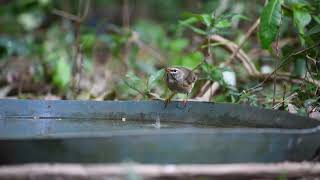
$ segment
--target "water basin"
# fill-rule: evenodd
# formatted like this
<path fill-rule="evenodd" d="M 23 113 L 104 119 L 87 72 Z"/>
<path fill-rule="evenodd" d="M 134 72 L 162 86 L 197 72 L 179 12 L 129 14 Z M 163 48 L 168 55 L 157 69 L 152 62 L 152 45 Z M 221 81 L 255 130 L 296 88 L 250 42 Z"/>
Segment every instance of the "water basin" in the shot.
<path fill-rule="evenodd" d="M 52 101 L 30 100 L 0 100 L 0 164 L 13 164 L 43 162 L 90 163 L 115 163 L 131 161 L 142 163 L 181 164 L 196 163 L 200 164 L 215 163 L 273 162 L 311 160 L 318 152 L 320 135 L 318 127 L 320 123 L 315 120 L 282 112 L 255 108 L 243 105 L 190 102 L 186 108 L 180 108 L 177 101 L 172 103 L 165 109 L 162 101 L 107 101 L 103 102 L 89 101 Z"/>

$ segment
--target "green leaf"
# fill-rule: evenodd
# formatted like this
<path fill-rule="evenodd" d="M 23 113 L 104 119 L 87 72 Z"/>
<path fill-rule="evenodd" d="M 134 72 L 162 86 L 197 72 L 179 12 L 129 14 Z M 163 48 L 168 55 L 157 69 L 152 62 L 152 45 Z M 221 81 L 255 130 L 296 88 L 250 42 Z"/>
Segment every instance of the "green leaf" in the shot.
<path fill-rule="evenodd" d="M 189 28 L 196 33 L 203 35 L 204 35 L 208 34 L 204 31 L 188 23 L 185 22 L 187 21 L 179 21 L 179 24 Z"/>
<path fill-rule="evenodd" d="M 212 68 L 212 65 L 207 63 L 203 63 L 201 66 L 201 67 L 204 72 L 204 73 L 209 74 Z"/>
<path fill-rule="evenodd" d="M 178 53 L 182 51 L 183 49 L 187 47 L 189 43 L 188 39 L 184 39 L 180 38 L 181 39 L 176 39 L 171 41 L 169 45 L 170 49 L 171 50 L 175 52 L 179 52 Z"/>
<path fill-rule="evenodd" d="M 53 76 L 53 83 L 58 87 L 61 89 L 65 89 L 70 81 L 71 79 L 71 67 L 69 63 L 67 62 L 65 58 L 61 57 L 58 61 L 54 69 L 55 69 Z"/>
<path fill-rule="evenodd" d="M 309 36 L 315 34 L 320 33 L 320 25 L 316 25 L 310 29 L 310 30 L 305 34 Z"/>
<path fill-rule="evenodd" d="M 306 11 L 299 9 L 294 9 L 293 14 L 294 23 L 295 25 L 298 29 L 300 34 L 304 35 L 304 30 L 305 26 L 307 26 L 311 21 L 311 15 Z"/>
<path fill-rule="evenodd" d="M 212 19 L 210 15 L 206 14 L 203 14 L 201 15 L 202 21 L 207 27 L 210 27 L 212 23 L 211 19 L 212 21 Z"/>
<path fill-rule="evenodd" d="M 80 37 L 80 41 L 83 49 L 87 50 L 87 49 L 91 50 L 93 47 L 95 43 L 96 39 L 96 38 L 95 34 L 92 34 L 89 33 L 85 34 Z"/>
<path fill-rule="evenodd" d="M 206 78 L 210 80 L 217 81 L 221 81 L 223 79 L 223 75 L 221 69 L 214 66 L 215 65 L 204 63 L 201 67 L 205 74 L 206 74 Z"/>
<path fill-rule="evenodd" d="M 151 21 L 145 20 L 139 20 L 134 26 L 134 30 L 140 34 L 140 37 L 144 42 L 154 44 L 160 47 L 161 48 L 165 48 L 167 44 L 167 39 L 166 32 L 164 27 L 158 23 L 155 23 Z M 125 39 L 125 44 L 128 40 L 129 39 Z M 192 23 L 190 22 L 185 22 L 188 23 Z M 122 36 L 121 33 L 120 36 Z"/>
<path fill-rule="evenodd" d="M 197 22 L 199 22 L 199 20 L 195 17 L 192 17 L 188 18 L 184 20 L 178 21 L 182 24 L 193 24 Z"/>
<path fill-rule="evenodd" d="M 309 0 L 285 0 L 285 2 L 284 2 L 286 5 L 287 6 L 291 9 L 297 8 L 298 9 L 312 10 L 315 8 L 307 1 L 311 1 Z"/>
<path fill-rule="evenodd" d="M 185 17 L 189 17 L 185 20 L 181 21 L 179 21 L 179 24 L 189 28 L 196 33 L 203 35 L 204 35 L 208 34 L 204 31 L 192 25 L 198 22 L 200 22 L 206 26 L 207 28 L 211 26 L 213 24 L 214 20 L 210 15 L 206 14 L 200 14 L 188 13 L 184 13 L 183 16 Z"/>
<path fill-rule="evenodd" d="M 216 22 L 214 26 L 216 28 L 227 28 L 232 26 L 232 22 L 238 19 L 250 20 L 249 19 L 248 17 L 247 19 L 247 17 L 240 14 L 234 13 L 228 13 L 228 14 L 220 16 L 216 19 Z"/>
<path fill-rule="evenodd" d="M 320 15 L 316 16 L 313 16 L 313 18 L 319 25 L 320 23 Z"/>
<path fill-rule="evenodd" d="M 148 80 L 148 87 L 149 89 L 154 88 L 158 81 L 163 78 L 164 74 L 164 69 L 160 69 L 162 70 L 159 70 L 151 75 Z"/>
<path fill-rule="evenodd" d="M 198 52 L 194 52 L 184 55 L 185 56 L 180 56 L 176 59 L 174 59 L 172 65 L 179 66 L 187 67 L 188 68 L 192 69 L 196 67 L 199 63 L 201 63 L 204 58 L 202 54 L 203 53 L 196 51 Z"/>
<path fill-rule="evenodd" d="M 293 73 L 295 76 L 302 77 L 305 75 L 306 69 L 306 61 L 304 59 L 298 58 L 300 59 L 296 59 L 294 63 L 294 71 Z"/>
<path fill-rule="evenodd" d="M 240 14 L 234 14 L 231 19 L 233 20 L 231 21 L 235 20 L 240 19 L 248 21 L 250 20 L 250 18 L 244 15 Z"/>
<path fill-rule="evenodd" d="M 215 26 L 217 28 L 224 28 L 231 27 L 232 23 L 231 24 L 231 20 L 224 19 L 222 20 L 217 22 Z"/>
<path fill-rule="evenodd" d="M 223 76 L 221 70 L 213 66 L 213 67 L 210 74 L 212 80 L 217 81 L 218 81 L 222 80 Z"/>
<path fill-rule="evenodd" d="M 142 79 L 141 79 L 132 72 L 131 71 L 126 74 L 126 79 L 124 79 L 125 84 L 132 89 L 140 92 L 144 92 L 144 91 L 146 88 L 146 86 Z"/>
<path fill-rule="evenodd" d="M 278 32 L 281 20 L 281 0 L 270 0 L 266 6 L 264 8 L 261 15 L 261 20 L 260 27 L 259 36 L 261 43 L 261 44 L 264 49 L 268 49 L 273 41 L 275 40 L 277 33 Z"/>
<path fill-rule="evenodd" d="M 18 19 L 18 23 L 20 23 L 23 27 L 25 29 L 29 31 L 35 30 L 34 29 L 39 27 L 44 19 L 44 14 L 40 11 L 31 11 L 33 12 L 24 13 L 19 15 L 17 21 Z"/>

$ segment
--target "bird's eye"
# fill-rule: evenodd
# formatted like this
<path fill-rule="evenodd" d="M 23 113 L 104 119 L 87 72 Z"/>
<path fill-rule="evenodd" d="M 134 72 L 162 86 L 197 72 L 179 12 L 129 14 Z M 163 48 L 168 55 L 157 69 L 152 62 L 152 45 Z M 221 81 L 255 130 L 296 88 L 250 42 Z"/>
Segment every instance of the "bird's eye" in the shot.
<path fill-rule="evenodd" d="M 178 70 L 174 69 L 170 71 L 176 73 L 177 71 Z"/>

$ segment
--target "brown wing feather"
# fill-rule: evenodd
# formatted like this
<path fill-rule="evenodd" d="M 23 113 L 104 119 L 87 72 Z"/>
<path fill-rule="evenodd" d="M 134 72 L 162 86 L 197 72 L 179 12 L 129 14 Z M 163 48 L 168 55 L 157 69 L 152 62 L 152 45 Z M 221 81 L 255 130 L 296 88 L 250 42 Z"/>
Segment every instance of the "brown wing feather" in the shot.
<path fill-rule="evenodd" d="M 185 79 L 187 83 L 188 82 L 190 84 L 194 83 L 195 82 L 197 78 L 196 74 L 192 71 L 188 69 L 184 68 L 184 70 L 186 75 Z"/>

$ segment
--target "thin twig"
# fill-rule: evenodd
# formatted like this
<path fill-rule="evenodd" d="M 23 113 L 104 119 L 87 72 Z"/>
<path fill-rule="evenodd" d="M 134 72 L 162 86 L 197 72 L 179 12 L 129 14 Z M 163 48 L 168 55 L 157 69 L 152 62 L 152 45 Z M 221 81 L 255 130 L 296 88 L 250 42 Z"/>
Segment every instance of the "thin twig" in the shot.
<path fill-rule="evenodd" d="M 128 0 L 123 0 L 122 15 L 123 26 L 126 28 L 129 28 L 130 24 L 130 15 L 129 8 L 129 4 Z"/>
<path fill-rule="evenodd" d="M 147 97 L 152 99 L 165 100 L 161 98 L 160 97 L 159 95 L 155 93 L 149 92 L 146 91 L 146 92 L 141 91 L 135 87 L 130 85 L 130 83 L 129 83 L 125 80 L 122 81 L 126 84 L 124 85 L 126 85 L 130 88 L 134 90 L 144 97 L 144 98 Z"/>
<path fill-rule="evenodd" d="M 141 91 L 135 87 L 130 85 L 130 83 L 129 83 L 125 80 L 122 81 L 130 88 L 134 90 L 140 94 L 144 97 L 146 96 L 146 93 L 145 93 Z"/>
<path fill-rule="evenodd" d="M 298 51 L 294 53 L 292 53 L 282 60 L 282 62 L 278 65 L 273 72 L 264 77 L 264 80 L 254 87 L 259 87 L 263 85 L 266 81 L 272 77 L 276 71 L 283 67 L 287 62 L 288 64 L 288 60 L 292 57 L 300 54 L 305 52 L 318 46 L 320 46 L 320 42 L 318 42 L 318 43 L 308 48 L 303 49 Z"/>
<path fill-rule="evenodd" d="M 308 60 L 312 61 L 315 66 L 316 72 L 317 75 L 319 72 L 317 66 L 317 61 L 316 59 L 311 57 L 307 54 L 306 57 Z M 309 73 L 311 78 L 312 78 L 313 82 L 315 81 L 315 80 L 312 73 L 310 69 L 309 68 L 307 60 L 306 62 L 306 68 Z M 314 94 L 316 97 L 319 87 L 317 87 Z"/>
<path fill-rule="evenodd" d="M 281 68 L 287 63 L 289 59 L 295 56 L 305 52 L 316 47 L 320 45 L 320 42 L 308 48 L 303 49 L 292 53 L 283 59 L 279 65 L 275 69 L 272 73 L 268 74 L 262 74 L 258 71 L 253 63 L 246 53 L 240 48 L 238 54 L 237 52 L 236 57 L 240 60 L 244 67 L 247 71 L 250 76 L 254 78 L 262 79 L 262 82 L 261 82 L 255 86 L 249 89 L 247 89 L 247 91 L 251 89 L 253 90 L 262 87 L 263 84 L 270 79 L 273 79 L 273 76 L 275 72 Z M 221 44 L 221 46 L 227 50 L 231 52 L 233 52 L 237 49 L 238 45 L 218 35 L 211 36 L 211 38 L 214 42 L 222 43 Z M 282 74 L 277 73 L 279 74 L 277 76 L 278 80 L 282 80 L 298 84 L 303 84 L 303 79 Z M 307 76 L 306 81 L 315 85 L 320 88 L 320 83 L 319 81 L 315 81 L 311 78 Z"/>
<path fill-rule="evenodd" d="M 212 82 L 210 81 L 206 81 L 204 85 L 202 85 L 199 91 L 195 97 L 197 98 L 198 97 L 203 96 L 203 93 L 204 95 L 207 90 L 210 85 L 211 87 Z"/>
<path fill-rule="evenodd" d="M 83 15 L 82 16 L 80 19 L 83 21 L 87 16 L 90 8 L 90 3 L 91 1 L 90 0 L 86 0 L 86 3 Z"/>
<path fill-rule="evenodd" d="M 306 76 L 306 78 L 304 79 L 297 77 L 295 77 L 289 74 L 290 73 L 278 72 L 277 77 L 278 80 L 288 81 L 289 82 L 297 84 L 304 84 L 305 82 L 305 81 L 309 83 L 316 85 L 314 86 L 320 87 L 320 81 L 316 80 L 313 80 L 310 76 Z M 264 83 L 269 80 L 273 80 L 273 76 L 270 76 L 270 74 L 261 74 L 260 76 L 256 76 L 252 78 L 264 79 L 264 81 L 267 77 L 267 79 Z M 254 89 L 262 87 L 263 83 L 262 85 L 261 83 L 247 90 Z"/>
<path fill-rule="evenodd" d="M 316 59 L 311 57 L 307 54 L 307 56 L 306 54 L 307 59 L 311 60 L 315 65 L 317 62 L 317 60 Z"/>
<path fill-rule="evenodd" d="M 159 52 L 153 47 L 149 44 L 148 46 L 140 37 L 138 33 L 139 32 L 132 31 L 132 35 L 130 39 L 129 37 L 129 41 L 134 43 L 139 46 L 139 48 L 146 50 L 146 51 L 156 58 L 161 62 L 165 62 L 167 58 L 166 57 L 165 55 L 160 52 Z"/>
<path fill-rule="evenodd" d="M 278 109 L 283 103 L 288 102 L 295 98 L 298 94 L 299 93 L 295 92 L 289 96 L 286 98 L 285 98 L 281 101 L 273 106 L 272 109 Z"/>
<path fill-rule="evenodd" d="M 73 96 L 78 93 L 81 79 L 81 72 L 83 60 L 83 55 L 81 51 L 80 38 L 80 33 L 81 25 L 87 16 L 89 11 L 90 5 L 90 0 L 85 0 L 85 3 L 84 9 L 82 14 L 81 16 L 82 9 L 82 5 L 84 1 L 84 0 L 80 0 L 78 6 L 78 10 L 77 15 L 74 15 L 64 11 L 55 9 L 54 8 L 53 13 L 69 20 L 74 21 L 75 21 L 75 40 L 74 44 L 76 48 L 76 50 L 73 63 L 73 68 L 72 77 L 74 78 L 72 82 L 73 92 Z M 78 79 L 75 78 L 78 77 Z"/>
<path fill-rule="evenodd" d="M 305 60 L 305 66 L 307 71 L 305 73 L 305 79 L 308 75 L 309 72 L 309 74 L 313 81 L 314 81 L 314 77 L 312 73 L 310 68 L 309 68 L 307 60 Z M 306 57 L 308 58 L 308 54 Z"/>
<path fill-rule="evenodd" d="M 281 68 L 286 64 L 287 64 L 289 59 L 295 56 L 317 47 L 318 46 L 320 46 L 320 42 L 318 42 L 318 43 L 314 45 L 304 49 L 292 53 L 283 59 L 281 62 L 272 73 L 268 74 L 262 74 L 258 71 L 253 63 L 246 53 L 245 53 L 240 49 L 236 56 L 241 62 L 248 73 L 251 77 L 255 78 L 264 79 L 260 83 L 249 89 L 255 89 L 260 87 L 267 81 L 271 78 L 271 80 L 275 72 Z M 236 44 L 218 35 L 213 35 L 215 36 L 211 36 L 211 39 L 216 42 L 222 43 L 222 47 L 231 52 L 233 52 L 236 50 L 237 46 Z M 280 75 L 280 77 L 278 73 L 278 79 L 288 81 L 294 83 L 300 84 L 303 83 L 303 80 L 299 78 L 287 76 Z M 309 77 L 305 78 L 308 82 L 320 87 L 320 82 L 318 81 L 313 82 L 313 80 Z"/>
<path fill-rule="evenodd" d="M 210 101 L 214 93 L 215 94 L 216 92 L 220 88 L 220 84 L 217 82 L 215 82 L 211 84 L 211 82 L 209 81 L 207 81 L 204 87 L 200 92 L 193 100 L 198 101 Z M 203 94 L 200 94 L 201 93 Z"/>
<path fill-rule="evenodd" d="M 54 14 L 62 17 L 69 20 L 77 22 L 82 21 L 80 20 L 82 19 L 77 16 L 72 14 L 70 14 L 64 11 L 56 9 L 53 9 L 52 12 Z"/>
<path fill-rule="evenodd" d="M 260 23 L 260 18 L 256 20 L 254 24 L 253 24 L 245 35 L 244 39 L 242 41 L 232 54 L 228 60 L 225 60 L 227 61 L 223 64 L 226 66 L 228 66 L 236 56 L 237 55 L 239 51 L 247 40 L 258 26 Z"/>
<path fill-rule="evenodd" d="M 85 0 L 85 4 L 82 16 L 81 15 L 81 6 L 83 2 L 84 1 L 80 1 L 79 4 L 78 12 L 78 16 L 80 19 L 80 21 L 76 22 L 76 42 L 75 40 L 76 48 L 76 53 L 74 65 L 76 66 L 76 72 L 74 73 L 78 74 L 78 79 L 74 87 L 76 93 L 79 93 L 80 87 L 81 78 L 83 66 L 83 55 L 80 43 L 80 31 L 81 25 L 87 16 L 89 11 L 90 5 L 90 0 Z M 75 75 L 74 77 L 76 77 Z"/>
<path fill-rule="evenodd" d="M 129 4 L 128 0 L 123 0 L 122 3 L 122 24 L 124 28 L 124 31 L 125 33 L 130 31 L 130 19 Z M 123 55 L 123 57 L 121 58 L 124 65 L 124 71 L 127 71 L 128 67 L 129 55 L 131 51 L 132 44 L 130 40 L 130 39 L 126 41 L 125 44 Z"/>

